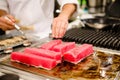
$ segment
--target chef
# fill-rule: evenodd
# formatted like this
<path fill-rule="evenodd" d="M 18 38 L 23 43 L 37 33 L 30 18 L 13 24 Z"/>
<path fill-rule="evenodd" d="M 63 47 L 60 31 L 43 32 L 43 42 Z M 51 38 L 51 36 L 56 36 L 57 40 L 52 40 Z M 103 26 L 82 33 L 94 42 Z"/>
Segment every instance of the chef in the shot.
<path fill-rule="evenodd" d="M 61 6 L 60 8 L 60 12 L 59 16 L 55 18 L 53 17 L 54 5 L 54 0 L 0 0 L 0 28 L 5 31 L 14 29 L 13 22 L 14 24 L 16 21 L 16 19 L 20 21 L 19 22 L 18 24 L 21 26 L 25 26 L 30 27 L 32 26 L 34 28 L 29 32 L 28 32 L 29 34 L 41 37 L 41 38 L 44 37 L 48 36 L 50 32 L 51 33 L 52 31 L 52 36 L 56 38 L 62 38 L 65 33 L 68 26 L 68 21 L 75 11 L 76 14 L 77 3 L 78 5 L 77 0 L 58 0 L 58 2 Z M 9 17 L 13 23 L 10 22 L 4 18 L 5 16 Z"/>

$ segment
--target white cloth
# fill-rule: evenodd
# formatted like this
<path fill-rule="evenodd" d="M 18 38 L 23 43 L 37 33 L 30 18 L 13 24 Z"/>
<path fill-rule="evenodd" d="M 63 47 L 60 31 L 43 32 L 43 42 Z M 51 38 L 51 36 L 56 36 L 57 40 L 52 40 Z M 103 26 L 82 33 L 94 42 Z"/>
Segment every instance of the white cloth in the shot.
<path fill-rule="evenodd" d="M 15 17 L 16 19 L 20 20 L 20 23 L 18 23 L 22 26 L 34 26 L 34 31 L 30 32 L 33 34 L 37 34 L 38 36 L 38 33 L 40 37 L 41 36 L 44 34 L 45 37 L 45 33 L 47 36 L 51 31 L 51 25 L 53 18 L 54 4 L 54 0 L 0 0 L 0 9 L 4 9 L 5 10 Z M 58 0 L 59 4 L 60 2 L 61 7 L 61 9 L 63 5 L 69 3 L 73 3 L 77 4 L 77 0 Z"/>

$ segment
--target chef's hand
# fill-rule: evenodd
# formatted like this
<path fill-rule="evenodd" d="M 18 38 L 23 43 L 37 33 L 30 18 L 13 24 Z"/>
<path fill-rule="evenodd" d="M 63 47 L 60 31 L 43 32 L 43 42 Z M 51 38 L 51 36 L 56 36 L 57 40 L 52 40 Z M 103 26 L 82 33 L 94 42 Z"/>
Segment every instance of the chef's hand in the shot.
<path fill-rule="evenodd" d="M 14 26 L 13 26 L 15 22 L 15 18 L 11 15 L 3 15 L 5 16 L 1 16 L 0 19 L 0 27 L 3 31 L 10 30 L 14 29 Z M 4 17 L 8 17 L 12 22 L 11 22 Z"/>
<path fill-rule="evenodd" d="M 52 37 L 55 38 L 62 38 L 64 35 L 67 29 L 68 25 L 68 18 L 57 16 L 59 17 L 54 18 L 52 26 Z"/>

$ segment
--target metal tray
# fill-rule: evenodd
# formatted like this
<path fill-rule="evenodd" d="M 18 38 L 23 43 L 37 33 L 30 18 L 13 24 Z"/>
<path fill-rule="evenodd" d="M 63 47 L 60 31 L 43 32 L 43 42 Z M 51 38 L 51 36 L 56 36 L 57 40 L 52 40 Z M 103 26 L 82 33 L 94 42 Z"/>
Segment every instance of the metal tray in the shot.
<path fill-rule="evenodd" d="M 57 65 L 53 70 L 46 70 L 41 68 L 37 68 L 30 66 L 25 65 L 20 63 L 15 62 L 11 62 L 10 59 L 10 57 L 7 58 L 2 61 L 1 64 L 3 64 L 3 65 L 18 69 L 24 71 L 25 71 L 38 75 L 46 77 L 51 77 L 60 79 L 65 80 L 71 80 L 69 79 L 78 80 L 82 80 L 80 79 L 85 80 L 106 80 L 106 77 L 101 76 L 100 71 L 100 67 L 99 62 L 95 62 L 97 61 L 95 57 L 93 56 L 95 55 L 91 55 L 85 59 L 81 62 L 76 65 L 66 62 L 62 62 L 62 63 Z M 113 63 L 112 63 L 110 68 L 106 73 L 108 79 L 109 77 L 109 80 L 114 80 L 115 77 L 117 73 L 120 69 L 120 55 L 114 54 L 112 54 L 113 58 Z M 99 57 L 100 60 L 104 60 L 106 57 L 111 56 L 111 54 L 107 54 L 102 52 L 98 52 L 96 53 L 97 57 Z"/>
<path fill-rule="evenodd" d="M 14 48 L 21 45 L 24 46 L 30 46 L 31 44 L 32 43 L 23 36 L 21 35 L 17 35 L 19 36 L 8 37 L 10 38 L 2 39 L 0 41 L 0 52 L 7 53 L 9 53 L 13 51 L 13 47 Z"/>

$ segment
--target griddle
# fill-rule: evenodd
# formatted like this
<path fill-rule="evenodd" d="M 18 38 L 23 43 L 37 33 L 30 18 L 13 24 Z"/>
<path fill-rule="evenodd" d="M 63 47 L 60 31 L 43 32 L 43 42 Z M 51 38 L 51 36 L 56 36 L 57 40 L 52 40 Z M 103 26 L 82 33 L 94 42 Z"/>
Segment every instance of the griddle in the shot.
<path fill-rule="evenodd" d="M 69 41 L 67 42 L 73 41 L 79 44 L 88 43 L 88 44 L 92 44 L 97 47 L 107 48 L 109 49 L 116 50 L 120 50 L 120 26 L 118 25 L 116 26 L 110 26 L 100 30 L 98 29 L 94 29 L 89 27 L 77 28 L 73 28 L 67 31 L 63 38 L 61 39 L 64 41 Z"/>

